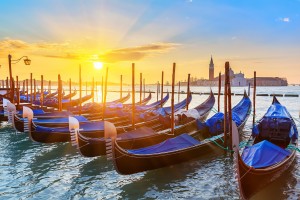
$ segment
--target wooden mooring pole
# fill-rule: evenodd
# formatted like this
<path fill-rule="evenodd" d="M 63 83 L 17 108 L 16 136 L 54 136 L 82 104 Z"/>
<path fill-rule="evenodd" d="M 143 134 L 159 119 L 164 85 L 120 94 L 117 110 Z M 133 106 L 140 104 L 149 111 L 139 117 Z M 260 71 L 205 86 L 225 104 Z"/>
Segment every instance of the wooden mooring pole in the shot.
<path fill-rule="evenodd" d="M 103 108 L 102 111 L 103 109 L 102 117 L 103 121 L 105 117 L 106 102 L 107 94 L 107 88 L 108 74 L 108 66 L 106 69 L 105 84 L 104 101 L 103 99 L 104 103 L 103 104 Z"/>
<path fill-rule="evenodd" d="M 187 87 L 187 100 L 186 109 L 187 111 L 189 107 L 188 98 L 189 100 L 190 90 L 190 74 L 188 74 L 188 78 Z"/>
<path fill-rule="evenodd" d="M 219 72 L 219 76 L 218 87 L 218 112 L 220 112 L 220 102 L 221 88 L 221 72 Z"/>
<path fill-rule="evenodd" d="M 43 75 L 41 75 L 41 97 L 40 95 L 41 108 L 43 108 L 44 96 L 44 89 L 43 82 L 44 84 Z"/>
<path fill-rule="evenodd" d="M 254 71 L 254 79 L 253 94 L 253 123 L 252 123 L 254 127 L 255 123 L 256 111 L 256 71 Z"/>
<path fill-rule="evenodd" d="M 164 71 L 162 71 L 162 75 L 161 80 L 162 80 L 161 85 L 161 103 L 160 105 L 162 108 L 163 104 L 162 106 L 163 92 L 163 87 L 164 83 L 163 85 L 164 77 Z"/>
<path fill-rule="evenodd" d="M 173 63 L 172 78 L 172 88 L 171 103 L 171 134 L 175 135 L 174 134 L 175 121 L 174 118 L 174 96 L 175 80 L 175 73 L 176 63 Z"/>
<path fill-rule="evenodd" d="M 135 129 L 135 65 L 136 64 L 132 63 L 132 128 Z"/>

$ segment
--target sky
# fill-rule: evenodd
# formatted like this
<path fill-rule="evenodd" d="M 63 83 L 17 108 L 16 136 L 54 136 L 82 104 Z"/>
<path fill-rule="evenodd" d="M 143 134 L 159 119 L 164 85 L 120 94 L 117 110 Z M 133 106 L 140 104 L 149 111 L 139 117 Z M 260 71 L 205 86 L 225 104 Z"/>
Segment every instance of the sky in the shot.
<path fill-rule="evenodd" d="M 0 0 L 0 79 L 4 79 L 9 75 L 8 64 L 8 54 L 12 55 L 13 60 L 27 55 L 31 60 L 31 66 L 25 66 L 22 61 L 12 65 L 13 76 L 18 76 L 22 80 L 30 77 L 31 71 L 34 78 L 39 79 L 42 74 L 46 80 L 56 80 L 59 73 L 64 80 L 78 81 L 79 64 L 82 68 L 82 81 L 90 81 L 94 76 L 97 81 L 105 74 L 105 70 L 96 70 L 93 66 L 93 62 L 102 62 L 109 72 L 108 78 L 109 82 L 118 82 L 122 73 L 124 82 L 130 83 L 132 63 L 135 63 L 136 83 L 141 72 L 147 83 L 154 83 L 161 80 L 161 72 L 164 71 L 166 81 L 171 81 L 172 65 L 176 62 L 176 81 L 187 79 L 188 73 L 197 78 L 208 78 L 208 66 L 212 55 L 215 66 L 215 76 L 220 72 L 224 72 L 225 61 L 229 61 L 232 69 L 236 72 L 243 72 L 247 78 L 253 77 L 253 72 L 257 71 L 257 76 L 286 77 L 289 83 L 300 83 L 300 0 L 125 0 L 25 0 Z"/>

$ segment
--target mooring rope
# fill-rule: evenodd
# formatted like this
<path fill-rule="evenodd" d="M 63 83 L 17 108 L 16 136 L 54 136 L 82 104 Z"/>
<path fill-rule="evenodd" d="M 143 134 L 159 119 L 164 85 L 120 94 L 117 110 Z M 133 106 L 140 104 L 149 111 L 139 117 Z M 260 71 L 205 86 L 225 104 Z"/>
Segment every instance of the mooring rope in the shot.
<path fill-rule="evenodd" d="M 210 138 L 208 138 L 205 140 L 211 141 L 216 144 L 216 145 L 222 149 L 227 151 L 230 152 L 235 152 L 227 147 L 226 148 L 222 145 L 220 145 L 217 141 L 216 143 L 216 139 L 220 139 L 222 141 L 223 145 L 224 143 L 223 139 L 219 136 L 214 136 Z"/>
<path fill-rule="evenodd" d="M 289 150 L 295 150 L 299 152 L 300 152 L 300 149 L 294 145 L 289 144 L 286 149 Z"/>

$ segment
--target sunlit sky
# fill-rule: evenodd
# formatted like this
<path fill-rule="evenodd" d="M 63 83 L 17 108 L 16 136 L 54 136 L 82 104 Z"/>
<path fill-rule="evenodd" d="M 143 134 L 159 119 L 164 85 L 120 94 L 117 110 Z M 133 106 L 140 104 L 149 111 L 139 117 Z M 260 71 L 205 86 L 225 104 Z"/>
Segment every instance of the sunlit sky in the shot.
<path fill-rule="evenodd" d="M 172 0 L 41 0 L 0 0 L 0 79 L 5 79 L 8 74 L 8 54 L 12 55 L 14 60 L 26 54 L 32 61 L 31 66 L 25 66 L 23 62 L 13 65 L 13 76 L 19 75 L 19 79 L 29 78 L 30 71 L 37 80 L 43 74 L 45 79 L 57 80 L 57 73 L 61 74 L 63 80 L 78 80 L 78 67 L 81 63 L 84 81 L 91 80 L 93 76 L 99 81 L 106 70 L 96 70 L 93 66 L 93 62 L 103 62 L 105 67 L 109 67 L 109 82 L 118 82 L 122 73 L 124 82 L 130 83 L 131 77 L 131 63 L 135 63 L 136 69 L 136 83 L 141 72 L 147 83 L 160 81 L 161 71 L 165 71 L 165 80 L 171 80 L 172 63 L 176 61 L 176 80 L 185 80 L 190 72 L 192 77 L 203 78 L 208 78 L 208 65 L 212 54 L 215 65 L 215 76 L 224 70 L 224 62 L 229 60 L 231 68 L 236 72 L 242 71 L 246 77 L 253 77 L 253 71 L 257 70 L 257 76 L 265 76 L 286 77 L 290 83 L 300 83 L 300 0 Z"/>

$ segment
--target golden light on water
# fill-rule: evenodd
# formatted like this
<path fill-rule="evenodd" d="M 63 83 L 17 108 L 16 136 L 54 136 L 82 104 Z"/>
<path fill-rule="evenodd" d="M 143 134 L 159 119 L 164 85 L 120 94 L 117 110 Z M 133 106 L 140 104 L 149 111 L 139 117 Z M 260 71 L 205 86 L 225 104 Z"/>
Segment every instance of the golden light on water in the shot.
<path fill-rule="evenodd" d="M 98 70 L 102 69 L 103 67 L 103 63 L 101 62 L 94 62 L 93 64 L 95 69 Z"/>

